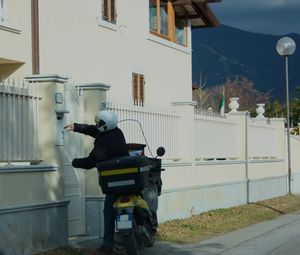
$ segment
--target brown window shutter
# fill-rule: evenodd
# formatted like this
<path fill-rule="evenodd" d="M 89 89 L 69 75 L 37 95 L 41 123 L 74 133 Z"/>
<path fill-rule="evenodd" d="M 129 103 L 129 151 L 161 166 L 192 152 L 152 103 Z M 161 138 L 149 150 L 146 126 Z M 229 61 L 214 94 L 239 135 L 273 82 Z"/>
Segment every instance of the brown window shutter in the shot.
<path fill-rule="evenodd" d="M 133 87 L 132 85 L 133 97 L 134 105 L 138 105 L 138 74 L 134 73 L 132 75 L 132 83 Z"/>
<path fill-rule="evenodd" d="M 109 0 L 102 0 L 102 19 L 106 21 L 108 21 L 109 17 L 108 16 L 109 13 L 108 8 Z"/>
<path fill-rule="evenodd" d="M 111 2 L 111 7 L 110 5 L 111 10 L 110 8 L 111 16 L 110 20 L 112 23 L 116 23 L 116 11 L 115 0 L 110 0 Z"/>
<path fill-rule="evenodd" d="M 139 104 L 143 106 L 144 104 L 144 86 L 145 82 L 144 79 L 144 75 L 140 75 L 139 78 L 139 97 L 140 101 Z"/>

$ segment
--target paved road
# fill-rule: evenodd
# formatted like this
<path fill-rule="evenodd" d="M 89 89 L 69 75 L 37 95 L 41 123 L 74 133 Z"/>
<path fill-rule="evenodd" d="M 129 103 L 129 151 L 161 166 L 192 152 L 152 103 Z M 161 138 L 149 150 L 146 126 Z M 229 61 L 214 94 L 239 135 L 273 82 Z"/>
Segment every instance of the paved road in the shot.
<path fill-rule="evenodd" d="M 278 255 L 300 255 L 300 212 L 285 215 L 273 220 L 261 223 L 236 231 L 195 244 L 184 245 L 164 242 L 157 242 L 153 248 L 149 248 L 144 251 L 143 255 L 207 255 Z M 94 243 L 90 242 L 90 246 L 86 241 L 84 246 L 93 248 Z"/>

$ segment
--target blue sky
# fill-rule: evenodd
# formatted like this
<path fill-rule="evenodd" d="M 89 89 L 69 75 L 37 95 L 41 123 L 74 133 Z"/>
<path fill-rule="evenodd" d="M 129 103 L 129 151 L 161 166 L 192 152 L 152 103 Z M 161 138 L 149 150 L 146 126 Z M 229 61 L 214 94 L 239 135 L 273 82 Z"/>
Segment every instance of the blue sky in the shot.
<path fill-rule="evenodd" d="M 228 25 L 245 30 L 255 32 L 278 35 L 284 35 L 292 32 L 300 34 L 300 0 L 223 0 L 221 3 L 210 4 L 210 6 L 222 24 Z"/>

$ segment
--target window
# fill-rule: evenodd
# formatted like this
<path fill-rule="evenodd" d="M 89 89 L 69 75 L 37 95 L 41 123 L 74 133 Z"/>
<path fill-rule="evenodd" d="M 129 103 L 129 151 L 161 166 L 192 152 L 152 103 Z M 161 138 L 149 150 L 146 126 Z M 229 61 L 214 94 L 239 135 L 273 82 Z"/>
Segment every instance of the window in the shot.
<path fill-rule="evenodd" d="M 187 19 L 180 17 L 176 16 L 175 10 L 172 4 L 171 0 L 149 0 L 149 17 L 150 29 L 151 33 L 166 39 L 184 46 L 187 46 Z"/>
<path fill-rule="evenodd" d="M 8 7 L 7 0 L 0 0 L 0 24 L 3 23 L 7 23 L 8 19 Z"/>
<path fill-rule="evenodd" d="M 133 73 L 132 76 L 132 85 L 133 97 L 134 105 L 138 105 L 143 106 L 144 104 L 144 83 L 145 85 L 144 75 L 135 73 Z"/>
<path fill-rule="evenodd" d="M 112 23 L 116 24 L 116 13 L 115 0 L 102 0 L 102 20 Z"/>

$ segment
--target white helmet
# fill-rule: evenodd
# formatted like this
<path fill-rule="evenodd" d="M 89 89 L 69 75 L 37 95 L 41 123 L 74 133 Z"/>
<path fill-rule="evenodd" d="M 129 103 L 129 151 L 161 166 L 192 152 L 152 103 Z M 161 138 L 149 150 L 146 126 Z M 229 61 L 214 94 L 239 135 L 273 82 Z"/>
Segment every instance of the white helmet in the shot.
<path fill-rule="evenodd" d="M 105 132 L 113 129 L 117 127 L 118 122 L 118 118 L 116 114 L 116 113 L 113 112 L 108 110 L 101 110 L 103 111 L 99 111 L 95 116 L 95 122 L 97 123 L 97 127 L 100 132 Z"/>

